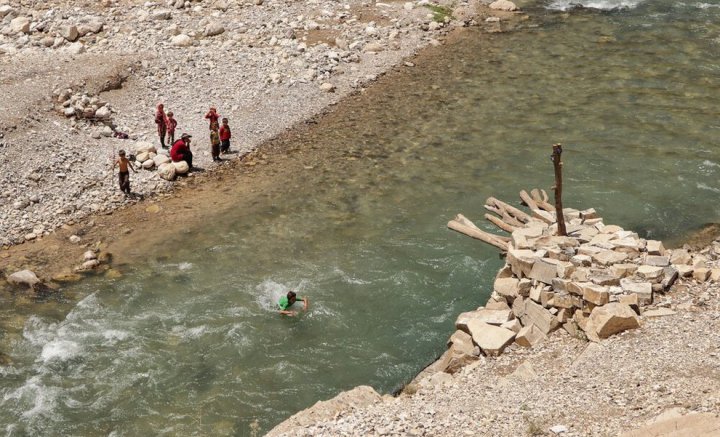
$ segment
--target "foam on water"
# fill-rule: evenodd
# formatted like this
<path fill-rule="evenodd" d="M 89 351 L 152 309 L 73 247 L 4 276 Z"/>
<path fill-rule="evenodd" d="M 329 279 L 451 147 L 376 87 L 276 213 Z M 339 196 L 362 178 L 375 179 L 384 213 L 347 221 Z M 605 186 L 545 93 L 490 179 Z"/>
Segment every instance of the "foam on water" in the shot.
<path fill-rule="evenodd" d="M 577 8 L 583 8 L 610 11 L 608 10 L 629 9 L 633 9 L 643 2 L 645 0 L 554 0 L 546 7 L 551 10 L 565 11 Z"/>
<path fill-rule="evenodd" d="M 54 340 L 44 345 L 40 357 L 43 362 L 47 363 L 54 360 L 61 361 L 66 361 L 79 355 L 81 348 L 76 342 L 65 340 Z"/>
<path fill-rule="evenodd" d="M 720 188 L 712 187 L 703 183 L 697 183 L 697 188 L 704 190 L 711 191 L 716 193 L 720 193 Z"/>

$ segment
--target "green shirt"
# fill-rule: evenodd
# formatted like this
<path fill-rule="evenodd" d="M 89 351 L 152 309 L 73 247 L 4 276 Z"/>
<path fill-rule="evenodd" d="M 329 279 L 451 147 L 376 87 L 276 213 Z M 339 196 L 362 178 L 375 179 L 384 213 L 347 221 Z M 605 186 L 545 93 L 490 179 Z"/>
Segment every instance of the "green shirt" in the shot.
<path fill-rule="evenodd" d="M 288 300 L 287 296 L 283 296 L 279 299 L 278 304 L 279 306 L 282 311 L 283 311 L 287 310 L 290 306 L 289 300 Z"/>

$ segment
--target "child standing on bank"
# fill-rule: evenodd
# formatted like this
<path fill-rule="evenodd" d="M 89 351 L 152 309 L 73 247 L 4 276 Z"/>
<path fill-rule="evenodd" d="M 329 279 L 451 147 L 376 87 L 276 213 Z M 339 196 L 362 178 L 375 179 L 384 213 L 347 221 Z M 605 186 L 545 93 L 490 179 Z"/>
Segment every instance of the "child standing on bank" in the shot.
<path fill-rule="evenodd" d="M 169 140 L 168 144 L 172 145 L 175 141 L 175 136 L 174 138 L 177 122 L 174 118 L 174 115 L 172 111 L 169 111 L 167 114 L 166 129 Z"/>
<path fill-rule="evenodd" d="M 132 172 L 138 173 L 135 169 L 132 164 L 126 157 L 125 151 L 121 149 L 118 153 L 118 158 L 113 165 L 113 170 L 117 166 L 119 166 L 119 181 L 120 189 L 127 195 L 131 195 L 130 184 L 130 180 L 128 167 L 134 171 Z"/>
<path fill-rule="evenodd" d="M 228 123 L 228 118 L 222 118 L 222 126 L 220 127 L 219 134 L 221 145 L 220 149 L 221 153 L 227 153 L 230 147 L 231 131 Z"/>
<path fill-rule="evenodd" d="M 220 140 L 218 131 L 217 127 L 212 129 L 210 133 L 211 148 L 211 152 L 213 161 L 219 161 L 221 160 L 219 156 L 220 154 Z"/>

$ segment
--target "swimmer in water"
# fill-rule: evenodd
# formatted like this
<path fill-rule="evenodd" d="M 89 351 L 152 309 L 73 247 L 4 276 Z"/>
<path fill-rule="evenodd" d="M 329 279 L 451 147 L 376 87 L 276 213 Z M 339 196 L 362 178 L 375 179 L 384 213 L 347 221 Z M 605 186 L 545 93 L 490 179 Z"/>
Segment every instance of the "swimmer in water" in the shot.
<path fill-rule="evenodd" d="M 297 313 L 288 309 L 298 300 L 303 301 L 303 310 L 307 311 L 309 303 L 308 297 L 305 297 L 298 299 L 296 293 L 290 289 L 287 294 L 287 295 L 280 298 L 278 302 L 278 305 L 280 309 L 279 313 L 283 315 L 295 316 Z"/>

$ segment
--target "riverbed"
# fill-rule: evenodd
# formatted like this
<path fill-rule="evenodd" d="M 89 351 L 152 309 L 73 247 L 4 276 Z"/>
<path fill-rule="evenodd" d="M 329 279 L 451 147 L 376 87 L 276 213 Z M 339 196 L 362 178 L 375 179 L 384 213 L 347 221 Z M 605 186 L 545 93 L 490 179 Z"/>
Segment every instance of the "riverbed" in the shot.
<path fill-rule="evenodd" d="M 275 144 L 269 156 L 272 178 L 261 191 L 243 198 L 242 178 L 227 177 L 221 206 L 196 209 L 187 224 L 164 234 L 163 244 L 137 248 L 135 261 L 121 265 L 122 279 L 95 278 L 63 289 L 56 298 L 3 310 L 2 348 L 11 361 L 0 368 L 0 420 L 8 435 L 42 434 L 105 435 L 245 435 L 265 431 L 292 413 L 355 385 L 368 384 L 387 394 L 412 377 L 443 350 L 457 313 L 482 305 L 501 261 L 494 249 L 446 229 L 446 223 L 459 211 L 483 227 L 484 202 L 488 195 L 515 202 L 520 189 L 552 187 L 551 144 L 564 143 L 565 205 L 580 208 L 594 207 L 608 222 L 638 231 L 642 236 L 678 242 L 683 233 L 718 219 L 720 157 L 714 143 L 717 137 L 719 9 L 712 4 L 662 1 L 606 11 L 571 9 L 562 3 L 526 7 L 531 17 L 520 31 L 489 36 L 471 28 L 446 45 L 428 50 L 414 61 L 418 66 L 393 72 L 363 94 L 348 100 L 315 124 Z M 274 303 L 289 288 L 309 297 L 310 309 L 294 318 L 278 317 Z"/>

